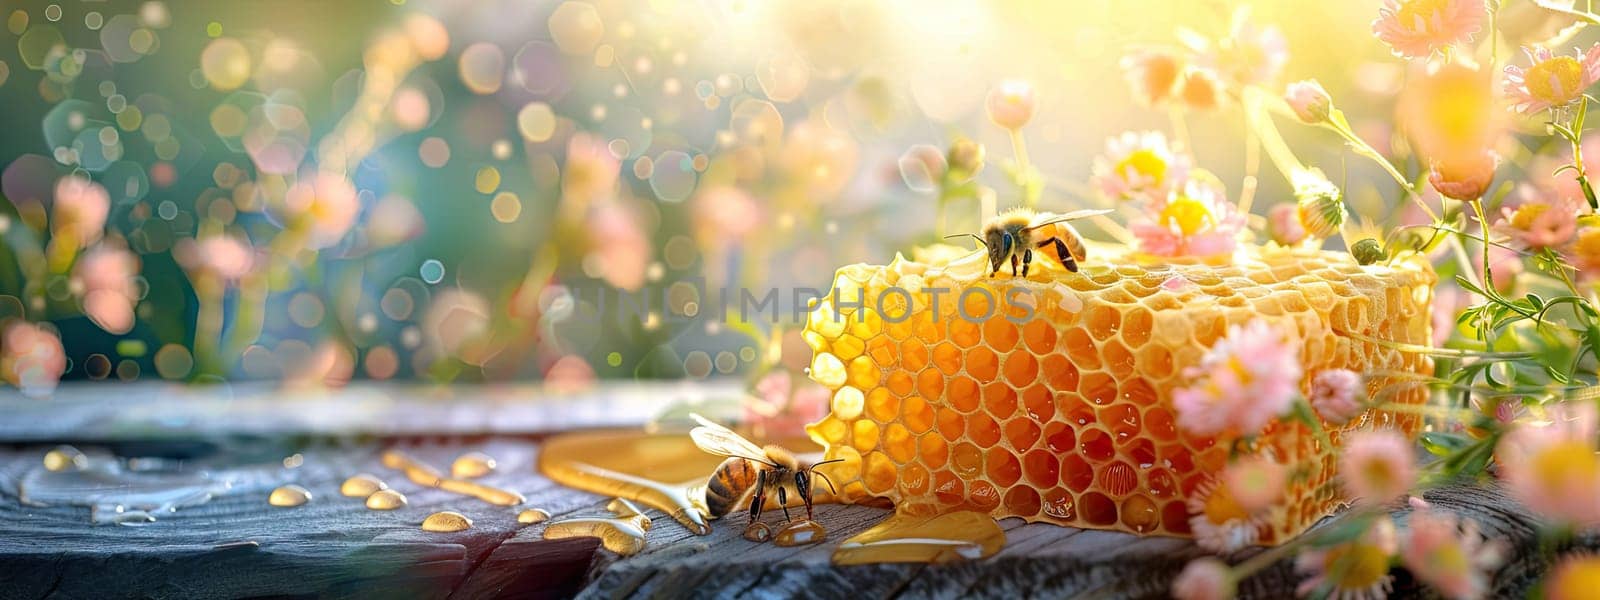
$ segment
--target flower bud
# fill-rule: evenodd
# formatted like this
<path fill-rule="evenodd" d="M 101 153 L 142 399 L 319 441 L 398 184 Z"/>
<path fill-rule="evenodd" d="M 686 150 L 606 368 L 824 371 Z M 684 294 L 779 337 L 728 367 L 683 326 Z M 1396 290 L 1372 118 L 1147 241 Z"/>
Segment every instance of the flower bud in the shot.
<path fill-rule="evenodd" d="M 1004 129 L 1015 130 L 1020 129 L 1030 121 L 1036 108 L 1036 102 L 1034 90 L 1028 82 L 1020 80 L 1006 80 L 990 91 L 986 99 L 985 106 L 990 120 Z"/>
<path fill-rule="evenodd" d="M 1298 207 L 1298 214 L 1302 225 L 1307 233 L 1314 238 L 1325 239 L 1339 232 L 1345 220 L 1345 209 L 1340 189 L 1332 183 L 1319 171 L 1312 169 L 1302 169 L 1294 173 L 1291 178 Z"/>
<path fill-rule="evenodd" d="M 1311 79 L 1288 84 L 1284 98 L 1300 120 L 1309 124 L 1316 124 L 1328 121 L 1332 105 L 1331 97 L 1317 80 Z"/>
<path fill-rule="evenodd" d="M 947 153 L 948 175 L 952 183 L 963 183 L 972 179 L 983 169 L 985 158 L 985 147 L 981 144 L 966 137 L 958 137 L 951 145 Z"/>
<path fill-rule="evenodd" d="M 1360 265 L 1369 265 L 1388 259 L 1388 254 L 1380 242 L 1372 238 L 1363 238 L 1350 247 L 1350 252 Z"/>

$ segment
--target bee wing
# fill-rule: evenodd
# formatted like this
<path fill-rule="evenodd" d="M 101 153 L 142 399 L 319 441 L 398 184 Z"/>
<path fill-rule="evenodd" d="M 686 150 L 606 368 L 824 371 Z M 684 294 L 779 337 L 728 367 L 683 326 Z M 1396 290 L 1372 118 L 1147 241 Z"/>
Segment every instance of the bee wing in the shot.
<path fill-rule="evenodd" d="M 690 417 L 700 425 L 690 431 L 691 438 L 700 449 L 709 453 L 724 456 L 745 458 L 762 462 L 769 462 L 764 459 L 765 452 L 753 443 L 732 431 L 695 413 L 691 413 Z"/>
<path fill-rule="evenodd" d="M 1114 209 L 1085 209 L 1070 212 L 1054 216 L 1048 220 L 1031 225 L 1026 229 L 1031 230 L 1052 224 L 1070 221 L 1111 213 Z"/>

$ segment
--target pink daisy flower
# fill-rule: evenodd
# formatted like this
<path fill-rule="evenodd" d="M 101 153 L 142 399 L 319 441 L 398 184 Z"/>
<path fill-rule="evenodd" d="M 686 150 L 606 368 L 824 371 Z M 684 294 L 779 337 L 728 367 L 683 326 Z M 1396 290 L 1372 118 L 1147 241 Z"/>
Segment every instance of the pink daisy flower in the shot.
<path fill-rule="evenodd" d="M 1189 523 L 1196 542 L 1201 548 L 1218 553 L 1227 553 L 1236 551 L 1256 543 L 1265 524 L 1259 516 L 1246 509 L 1234 496 L 1229 486 L 1220 484 L 1215 480 L 1209 479 L 1199 485 L 1186 501 L 1186 506 L 1190 515 Z"/>
<path fill-rule="evenodd" d="M 51 229 L 54 235 L 61 236 L 70 241 L 73 246 L 81 248 L 100 238 L 107 219 L 110 203 L 108 192 L 102 185 L 77 175 L 67 175 L 57 181 L 51 209 Z"/>
<path fill-rule="evenodd" d="M 1542 517 L 1565 523 L 1582 525 L 1600 523 L 1600 456 L 1596 455 L 1595 439 L 1597 419 L 1596 408 L 1591 402 L 1552 405 L 1547 409 L 1545 422 L 1522 422 L 1498 444 L 1496 451 L 1499 474 L 1515 498 Z"/>
<path fill-rule="evenodd" d="M 1093 178 L 1095 184 L 1108 197 L 1120 200 L 1162 198 L 1178 183 L 1186 179 L 1190 162 L 1187 156 L 1173 149 L 1161 133 L 1151 131 L 1142 133 L 1128 132 L 1107 141 L 1105 156 L 1094 159 Z"/>
<path fill-rule="evenodd" d="M 1203 257 L 1232 254 L 1237 246 L 1238 237 L 1245 227 L 1246 219 L 1226 197 L 1219 185 L 1205 179 L 1192 178 L 1183 185 L 1181 191 L 1175 191 L 1162 201 L 1152 201 L 1145 206 L 1145 217 L 1130 224 L 1129 229 L 1139 239 L 1141 251 L 1149 255 L 1170 257 L 1189 256 Z"/>
<path fill-rule="evenodd" d="M 1214 557 L 1207 556 L 1191 560 L 1174 580 L 1170 591 L 1173 597 L 1179 600 L 1225 600 L 1235 597 L 1235 584 L 1227 564 Z"/>
<path fill-rule="evenodd" d="M 1006 130 L 1017 130 L 1027 124 L 1033 116 L 1037 105 L 1034 89 L 1028 82 L 1021 80 L 1005 80 L 990 91 L 986 98 L 985 107 L 990 120 Z"/>
<path fill-rule="evenodd" d="M 1588 208 L 1581 199 L 1560 197 L 1551 199 L 1538 199 L 1527 201 L 1514 208 L 1502 208 L 1502 218 L 1493 225 L 1497 232 L 1510 238 L 1512 245 L 1524 249 L 1556 248 L 1563 246 L 1573 238 L 1577 227 L 1577 217 L 1588 212 Z"/>
<path fill-rule="evenodd" d="M 1502 544 L 1486 540 L 1479 532 L 1476 522 L 1470 519 L 1460 520 L 1454 515 L 1432 510 L 1424 504 L 1411 513 L 1401 551 L 1402 562 L 1415 577 L 1431 585 L 1444 596 L 1460 600 L 1471 600 L 1484 597 L 1488 587 L 1487 573 L 1498 567 L 1503 557 Z"/>
<path fill-rule="evenodd" d="M 1371 26 L 1376 37 L 1388 45 L 1396 56 L 1409 59 L 1428 58 L 1455 45 L 1470 42 L 1481 27 L 1487 12 L 1482 0 L 1386 0 L 1379 10 L 1379 16 Z"/>
<path fill-rule="evenodd" d="M 1218 43 L 1215 59 L 1218 68 L 1234 82 L 1243 85 L 1267 83 L 1276 80 L 1289 60 L 1287 40 L 1279 28 L 1272 25 L 1260 27 L 1250 21 L 1248 9 L 1234 12 L 1230 35 Z"/>
<path fill-rule="evenodd" d="M 1505 90 L 1515 109 L 1523 113 L 1532 113 L 1569 104 L 1579 99 L 1587 88 L 1600 79 L 1600 42 L 1583 51 L 1578 48 L 1573 56 L 1556 55 L 1547 48 L 1523 48 L 1531 64 L 1527 68 L 1509 64 L 1505 69 Z"/>
<path fill-rule="evenodd" d="M 0 329 L 0 379 L 18 388 L 24 396 L 35 398 L 47 397 L 52 394 L 66 368 L 66 359 L 60 338 L 53 332 L 42 326 L 18 320 L 14 321 Z"/>
<path fill-rule="evenodd" d="M 1144 49 L 1135 51 L 1121 59 L 1120 65 L 1131 88 L 1132 94 L 1136 101 L 1145 106 L 1153 106 L 1172 97 L 1185 66 L 1184 61 L 1170 51 L 1159 49 Z"/>
<path fill-rule="evenodd" d="M 1324 594 L 1328 598 L 1347 600 L 1382 599 L 1392 588 L 1392 577 L 1389 573 L 1390 560 L 1396 554 L 1398 543 L 1395 527 L 1390 519 L 1385 517 L 1378 519 L 1360 538 L 1329 547 L 1302 552 L 1296 561 L 1297 570 L 1311 575 L 1296 590 L 1302 596 Z"/>
<path fill-rule="evenodd" d="M 1243 325 L 1230 326 L 1225 338 L 1218 341 L 1203 357 L 1200 364 L 1186 369 L 1184 374 L 1192 384 L 1173 390 L 1173 403 L 1178 413 L 1177 425 L 1193 435 L 1252 435 L 1259 432 L 1273 419 L 1288 412 L 1298 392 L 1302 371 L 1299 362 L 1299 343 L 1266 321 L 1257 319 Z"/>
<path fill-rule="evenodd" d="M 139 271 L 139 260 L 134 254 L 123 248 L 102 244 L 83 254 L 74 266 L 73 281 L 81 290 L 84 312 L 94 323 L 110 333 L 123 334 L 131 330 L 134 320 L 133 309 L 139 298 L 135 279 Z"/>
<path fill-rule="evenodd" d="M 1300 219 L 1298 205 L 1290 203 L 1279 203 L 1270 209 L 1267 216 L 1267 227 L 1270 238 L 1279 245 L 1290 246 L 1296 245 L 1306 239 L 1307 232 Z"/>
<path fill-rule="evenodd" d="M 247 241 L 228 235 L 214 235 L 195 240 L 183 239 L 175 249 L 175 256 L 180 264 L 191 270 L 213 275 L 225 281 L 237 281 L 250 273 L 255 261 L 254 252 Z"/>
<path fill-rule="evenodd" d="M 1316 79 L 1311 79 L 1291 83 L 1286 87 L 1285 100 L 1296 115 L 1301 121 L 1310 124 L 1315 124 L 1325 122 L 1329 120 L 1332 107 L 1331 97 Z"/>
<path fill-rule="evenodd" d="M 1362 413 L 1365 409 L 1365 389 L 1360 375 L 1348 369 L 1328 369 L 1317 373 L 1313 379 L 1309 399 L 1311 406 L 1322 419 L 1332 425 L 1343 425 Z"/>
<path fill-rule="evenodd" d="M 1416 470 L 1413 446 L 1403 435 L 1392 430 L 1375 430 L 1352 433 L 1345 439 L 1345 446 L 1339 461 L 1339 474 L 1344 487 L 1360 504 L 1381 504 L 1406 493 L 1416 481 Z"/>
<path fill-rule="evenodd" d="M 1600 226 L 1588 225 L 1579 229 L 1573 242 L 1564 253 L 1571 264 L 1577 268 L 1580 280 L 1593 281 L 1596 277 L 1600 277 Z"/>
<path fill-rule="evenodd" d="M 1276 504 L 1282 497 L 1289 475 L 1287 467 L 1268 456 L 1254 455 L 1241 458 L 1227 465 L 1221 475 L 1224 484 L 1241 507 L 1252 513 L 1259 513 Z"/>

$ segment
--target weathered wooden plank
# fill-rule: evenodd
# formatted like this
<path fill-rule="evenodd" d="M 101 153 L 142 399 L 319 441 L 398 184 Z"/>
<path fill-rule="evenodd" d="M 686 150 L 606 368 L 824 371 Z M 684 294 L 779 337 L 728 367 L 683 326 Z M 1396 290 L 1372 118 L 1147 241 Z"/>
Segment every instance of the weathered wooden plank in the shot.
<path fill-rule="evenodd" d="M 1009 544 L 991 560 L 941 565 L 900 564 L 835 567 L 828 560 L 835 543 L 873 525 L 889 511 L 865 506 L 818 506 L 818 519 L 831 529 L 828 544 L 790 549 L 742 540 L 740 515 L 717 525 L 709 536 L 696 536 L 657 511 L 645 552 L 625 559 L 598 548 L 594 540 L 541 540 L 542 525 L 517 528 L 514 510 L 418 486 L 378 465 L 378 444 L 327 444 L 303 449 L 304 467 L 274 472 L 309 488 L 317 498 L 306 506 L 287 509 L 268 507 L 262 489 L 237 489 L 144 526 L 91 526 L 84 507 L 25 507 L 16 500 L 24 472 L 35 467 L 46 447 L 0 449 L 0 599 L 31 598 L 322 596 L 404 598 L 556 597 L 579 593 L 588 598 L 889 597 L 1053 597 L 1164 598 L 1172 577 L 1200 551 L 1187 541 L 1002 521 Z M 1428 494 L 1435 506 L 1477 520 L 1488 535 L 1508 541 L 1510 561 L 1495 578 L 1497 596 L 1520 596 L 1544 573 L 1553 557 L 1539 550 L 1534 522 L 1494 487 L 1456 485 Z M 529 439 L 494 437 L 465 444 L 453 438 L 402 444 L 409 453 L 441 467 L 464 450 L 482 450 L 498 458 L 502 469 L 484 480 L 525 493 L 530 504 L 562 516 L 604 514 L 603 498 L 563 488 L 534 472 L 538 445 Z M 409 507 L 389 513 L 366 511 L 357 500 L 337 495 L 339 481 L 362 470 L 377 474 L 411 498 Z M 1244 597 L 1282 597 L 1299 581 L 1285 560 L 1243 583 Z M 453 534 L 425 533 L 416 527 L 425 515 L 440 509 L 459 510 L 476 521 L 472 530 Z M 1397 597 L 1425 594 L 1407 577 L 1397 581 Z M 1572 544 L 1579 548 L 1600 548 L 1600 539 L 1586 534 Z M 254 454 L 278 460 L 272 445 Z"/>

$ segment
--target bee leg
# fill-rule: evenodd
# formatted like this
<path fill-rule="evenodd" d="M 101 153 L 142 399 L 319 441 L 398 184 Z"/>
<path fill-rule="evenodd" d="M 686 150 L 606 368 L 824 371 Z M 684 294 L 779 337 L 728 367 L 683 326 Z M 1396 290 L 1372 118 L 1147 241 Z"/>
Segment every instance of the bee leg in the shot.
<path fill-rule="evenodd" d="M 1052 238 L 1039 242 L 1038 247 L 1043 248 L 1049 245 L 1053 245 L 1059 260 L 1066 269 L 1071 272 L 1077 272 L 1079 269 L 1076 261 L 1071 254 L 1066 244 L 1058 237 L 1052 237 Z"/>
<path fill-rule="evenodd" d="M 781 481 L 775 481 L 774 485 L 777 489 L 777 495 L 780 506 L 783 510 L 786 522 L 790 521 L 791 517 L 787 508 L 787 498 L 786 489 Z"/>
<path fill-rule="evenodd" d="M 1022 268 L 1021 273 L 1023 277 L 1027 276 L 1033 257 L 1032 249 L 1025 249 L 1023 254 L 1022 263 Z"/>
<path fill-rule="evenodd" d="M 764 507 L 766 496 L 766 471 L 758 471 L 756 484 L 749 509 L 749 518 L 751 525 L 757 522 Z"/>
<path fill-rule="evenodd" d="M 1017 254 L 1012 254 L 1010 259 L 1011 263 L 1011 268 L 1013 277 L 1018 276 L 1019 258 Z"/>
<path fill-rule="evenodd" d="M 812 485 L 810 477 L 810 472 L 807 470 L 800 470 L 795 473 L 795 485 L 797 492 L 801 497 L 805 506 L 808 520 L 814 520 L 813 508 L 811 492 L 812 492 Z"/>

